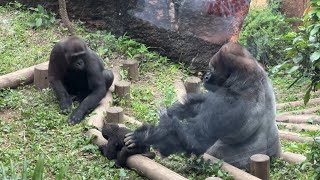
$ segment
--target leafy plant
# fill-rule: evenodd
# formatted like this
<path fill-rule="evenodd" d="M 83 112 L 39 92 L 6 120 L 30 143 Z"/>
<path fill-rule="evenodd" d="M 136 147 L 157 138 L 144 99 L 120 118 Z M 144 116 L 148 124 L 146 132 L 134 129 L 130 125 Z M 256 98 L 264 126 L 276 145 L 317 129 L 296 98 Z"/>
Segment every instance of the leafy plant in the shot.
<path fill-rule="evenodd" d="M 33 11 L 32 16 L 34 17 L 30 23 L 29 21 L 29 26 L 33 28 L 39 28 L 44 27 L 42 28 L 47 28 L 51 26 L 55 23 L 55 14 L 44 9 L 44 7 L 40 5 L 39 5 L 35 8 L 30 8 L 31 11 Z"/>
<path fill-rule="evenodd" d="M 284 58 L 283 51 L 289 44 L 285 41 L 280 39 L 291 30 L 289 23 L 285 21 L 285 17 L 279 12 L 275 10 L 279 5 L 275 3 L 271 3 L 268 8 L 262 9 L 251 9 L 244 22 L 241 33 L 240 32 L 239 42 L 245 46 L 255 56 L 257 60 L 263 64 L 268 65 L 274 65 L 279 63 Z"/>
<path fill-rule="evenodd" d="M 304 81 L 307 80 L 311 80 L 305 94 L 304 101 L 306 104 L 310 98 L 310 92 L 318 90 L 320 87 L 320 23 L 320 0 L 310 0 L 310 5 L 307 9 L 304 14 L 303 23 L 296 32 L 290 32 L 285 36 L 285 40 L 288 40 L 292 42 L 292 46 L 286 49 L 286 58 L 289 60 L 275 67 L 275 69 L 285 69 L 290 75 L 297 79 L 288 87 L 290 87 L 300 80 Z M 306 11 L 311 10 L 310 12 Z"/>

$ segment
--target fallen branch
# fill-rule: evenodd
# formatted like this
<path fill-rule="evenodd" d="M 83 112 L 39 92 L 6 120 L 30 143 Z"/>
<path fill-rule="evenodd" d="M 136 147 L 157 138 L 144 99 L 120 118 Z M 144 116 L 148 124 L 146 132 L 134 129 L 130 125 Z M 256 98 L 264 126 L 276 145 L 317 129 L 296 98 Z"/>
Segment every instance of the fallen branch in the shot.
<path fill-rule="evenodd" d="M 19 86 L 21 84 L 29 84 L 33 82 L 34 78 L 34 68 L 39 65 L 48 65 L 48 62 L 46 62 L 33 66 L 23 69 L 10 73 L 0 76 L 0 89 L 7 88 L 15 88 Z"/>

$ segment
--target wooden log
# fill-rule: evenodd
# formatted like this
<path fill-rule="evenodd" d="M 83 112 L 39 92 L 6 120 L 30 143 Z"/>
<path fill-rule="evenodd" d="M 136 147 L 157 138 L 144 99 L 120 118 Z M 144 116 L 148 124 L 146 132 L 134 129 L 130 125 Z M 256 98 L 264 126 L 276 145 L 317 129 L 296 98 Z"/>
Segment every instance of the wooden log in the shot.
<path fill-rule="evenodd" d="M 127 77 L 130 81 L 134 81 L 138 80 L 139 74 L 138 66 L 138 62 L 135 60 L 126 60 L 122 61 L 123 63 L 123 69 L 127 71 L 128 73 L 128 77 Z"/>
<path fill-rule="evenodd" d="M 283 160 L 287 162 L 300 163 L 304 162 L 307 158 L 304 156 L 303 155 L 289 152 L 282 152 L 280 156 Z"/>
<path fill-rule="evenodd" d="M 91 129 L 87 131 L 87 135 L 93 135 L 95 136 L 92 140 L 93 143 L 99 146 L 102 145 L 107 144 L 108 142 L 102 135 L 102 134 L 99 130 L 95 129 Z"/>
<path fill-rule="evenodd" d="M 115 90 L 115 84 L 120 81 L 121 81 L 122 77 L 121 79 L 120 71 L 120 67 L 119 66 L 115 66 L 112 68 L 113 76 L 114 74 L 114 79 L 113 83 L 110 88 L 109 88 L 111 92 L 114 92 Z"/>
<path fill-rule="evenodd" d="M 138 154 L 136 155 L 130 156 L 127 160 L 127 167 L 136 171 L 141 175 L 144 176 L 149 179 L 158 180 L 187 180 L 187 178 L 185 178 L 177 173 L 168 169 L 167 168 L 144 156 Z M 97 145 L 103 145 L 108 143 L 108 141 L 102 136 L 101 132 L 95 129 L 92 129 L 88 131 L 88 135 L 93 135 L 97 136 L 93 139 L 93 143 Z"/>
<path fill-rule="evenodd" d="M 184 84 L 186 89 L 186 92 L 189 93 L 198 93 L 200 92 L 200 88 L 201 80 L 200 78 L 193 76 L 189 76 L 191 77 L 187 77 L 187 79 L 186 79 Z"/>
<path fill-rule="evenodd" d="M 175 91 L 177 96 L 178 101 L 181 103 L 183 103 L 184 102 L 184 98 L 186 94 L 186 90 L 184 84 L 181 80 L 176 79 L 174 82 Z"/>
<path fill-rule="evenodd" d="M 283 103 L 277 104 L 276 107 L 278 110 L 281 109 L 285 108 L 286 107 L 294 107 L 302 105 L 304 105 L 304 101 L 302 100 L 300 101 L 295 101 Z M 319 104 L 320 102 L 320 98 L 316 98 L 314 99 L 310 99 L 308 103 L 307 104 L 308 107 L 315 104 Z"/>
<path fill-rule="evenodd" d="M 116 93 L 118 97 L 126 99 L 130 99 L 130 82 L 124 81 L 120 81 L 116 83 L 115 84 L 115 93 Z"/>
<path fill-rule="evenodd" d="M 124 121 L 124 115 L 123 108 L 119 107 L 109 107 L 107 110 L 107 122 L 110 123 L 123 123 Z"/>
<path fill-rule="evenodd" d="M 269 156 L 262 154 L 255 154 L 250 157 L 250 173 L 255 176 L 263 180 L 269 180 L 270 178 L 270 160 Z"/>
<path fill-rule="evenodd" d="M 39 89 L 44 89 L 49 87 L 48 72 L 48 65 L 44 64 L 39 65 L 35 66 L 34 71 L 34 85 Z"/>
<path fill-rule="evenodd" d="M 23 69 L 10 73 L 0 76 L 0 89 L 7 88 L 15 88 L 22 84 L 29 84 L 33 82 L 34 78 L 34 69 L 36 65 L 34 66 L 33 66 Z M 48 65 L 48 62 L 43 62 L 45 63 L 37 64 L 40 65 Z"/>
<path fill-rule="evenodd" d="M 258 178 L 248 173 L 233 166 L 225 162 L 223 162 L 223 164 L 221 168 L 222 169 L 228 172 L 232 175 L 235 180 L 258 180 L 261 178 Z M 203 156 L 203 157 L 205 160 L 209 160 L 213 163 L 216 163 L 220 160 L 210 155 L 205 153 Z"/>
<path fill-rule="evenodd" d="M 108 91 L 106 95 L 100 102 L 98 106 L 91 114 L 92 114 L 89 119 L 87 124 L 90 125 L 97 127 L 98 129 L 102 129 L 103 128 L 106 111 L 110 105 L 112 101 L 112 95 L 110 91 Z"/>
<path fill-rule="evenodd" d="M 291 141 L 304 143 L 305 142 L 313 142 L 313 139 L 310 137 L 301 137 L 300 134 L 296 133 L 290 132 L 279 130 L 279 133 L 280 139 L 283 139 Z"/>
<path fill-rule="evenodd" d="M 141 155 L 132 155 L 134 156 L 130 156 L 127 160 L 127 166 L 132 169 L 134 169 L 141 175 L 153 180 L 186 180 L 188 179 L 184 177 L 173 171 L 172 171 L 150 159 Z"/>
<path fill-rule="evenodd" d="M 313 125 L 303 124 L 287 123 L 278 122 L 276 123 L 280 126 L 284 126 L 287 129 L 295 130 L 306 131 L 315 131 L 320 130 L 320 126 L 318 125 Z"/>
<path fill-rule="evenodd" d="M 317 111 L 320 111 L 320 106 L 316 107 L 314 107 L 306 109 L 293 111 L 284 112 L 279 114 L 278 116 L 291 115 L 300 115 L 304 114 L 303 115 L 307 114 L 311 114 Z"/>
<path fill-rule="evenodd" d="M 144 124 L 143 123 L 139 121 L 132 117 L 125 115 L 124 116 L 124 122 L 125 122 L 136 125 L 140 126 Z"/>
<path fill-rule="evenodd" d="M 320 116 L 316 115 L 284 115 L 282 116 L 278 116 L 276 117 L 276 121 L 280 122 L 297 123 L 309 123 L 307 122 L 312 121 L 314 123 L 320 123 Z"/>

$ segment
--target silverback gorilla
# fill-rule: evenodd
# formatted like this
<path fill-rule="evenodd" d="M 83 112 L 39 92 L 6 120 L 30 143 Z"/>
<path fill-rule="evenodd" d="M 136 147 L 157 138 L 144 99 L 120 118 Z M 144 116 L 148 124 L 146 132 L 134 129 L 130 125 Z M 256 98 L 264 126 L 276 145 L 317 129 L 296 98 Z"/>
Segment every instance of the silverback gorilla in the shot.
<path fill-rule="evenodd" d="M 173 153 L 180 152 L 184 152 L 190 154 L 200 155 L 206 152 L 231 164 L 240 168 L 247 168 L 250 156 L 257 153 L 266 154 L 272 157 L 278 157 L 280 153 L 280 147 L 278 135 L 278 130 L 275 121 L 275 99 L 272 86 L 264 70 L 247 50 L 238 44 L 228 43 L 223 46 L 212 58 L 209 63 L 210 71 L 204 76 L 204 85 L 208 92 L 200 94 L 188 94 L 184 103 L 177 102 L 171 107 L 161 114 L 158 126 L 143 125 L 134 132 L 126 134 L 125 143 L 128 148 L 132 148 L 138 145 L 151 145 L 160 152 L 162 156 L 167 156 Z"/>
<path fill-rule="evenodd" d="M 134 148 L 129 148 L 125 146 L 124 139 L 126 134 L 133 131 L 125 127 L 120 127 L 119 124 L 110 123 L 106 123 L 108 124 L 105 124 L 102 130 L 102 134 L 104 138 L 108 140 L 108 143 L 104 145 L 99 146 L 99 148 L 103 156 L 107 157 L 110 160 L 116 159 L 116 165 L 122 167 L 126 166 L 126 161 L 129 156 L 136 154 L 141 154 L 151 159 L 155 158 L 155 153 L 151 152 L 150 151 L 150 147 L 145 145 L 141 146 L 137 146 Z"/>
<path fill-rule="evenodd" d="M 89 111 L 96 107 L 104 96 L 111 85 L 114 78 L 112 71 L 104 69 L 103 61 L 99 58 L 97 54 L 88 47 L 83 40 L 75 36 L 66 38 L 55 44 L 51 52 L 49 63 L 49 79 L 50 85 L 53 89 L 59 101 L 61 112 L 65 114 L 69 112 L 72 104 L 71 96 L 75 96 L 78 101 L 82 103 L 74 110 L 68 119 L 68 123 L 74 124 L 79 123 Z"/>

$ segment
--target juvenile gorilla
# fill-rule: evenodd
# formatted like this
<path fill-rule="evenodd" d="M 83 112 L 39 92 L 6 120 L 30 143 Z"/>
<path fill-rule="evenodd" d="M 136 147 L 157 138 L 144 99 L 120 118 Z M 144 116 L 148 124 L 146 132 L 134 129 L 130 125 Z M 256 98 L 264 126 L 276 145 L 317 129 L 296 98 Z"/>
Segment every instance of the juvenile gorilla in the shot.
<path fill-rule="evenodd" d="M 103 137 L 107 139 L 109 142 L 105 145 L 99 146 L 99 148 L 102 154 L 110 160 L 116 159 L 116 165 L 122 167 L 126 166 L 126 161 L 129 156 L 136 154 L 141 154 L 152 159 L 156 156 L 153 152 L 150 152 L 150 147 L 148 146 L 143 145 L 128 149 L 125 145 L 124 142 L 125 134 L 132 132 L 130 129 L 123 127 L 119 127 L 119 125 L 118 124 L 108 123 L 103 127 L 102 132 Z"/>
<path fill-rule="evenodd" d="M 88 47 L 83 40 L 75 36 L 71 36 L 56 43 L 51 52 L 49 63 L 49 79 L 50 85 L 53 89 L 59 101 L 61 112 L 65 114 L 68 113 L 71 108 L 72 102 L 71 96 L 75 96 L 77 101 L 82 102 L 71 115 L 68 119 L 68 123 L 74 124 L 79 123 L 89 111 L 96 107 L 100 101 L 105 95 L 112 83 L 114 78 L 112 71 L 104 69 L 103 61 L 99 58 L 97 54 Z"/>
<path fill-rule="evenodd" d="M 229 43 L 223 46 L 212 58 L 209 63 L 210 71 L 204 76 L 204 85 L 208 92 L 200 94 L 189 94 L 185 99 L 184 103 L 177 102 L 165 112 L 160 117 L 158 126 L 151 126 L 145 125 L 135 131 L 126 135 L 125 142 L 128 148 L 144 145 L 153 145 L 163 156 L 167 156 L 173 153 L 179 152 L 200 155 L 206 152 L 231 164 L 240 168 L 247 168 L 250 156 L 257 153 L 266 154 L 272 157 L 278 157 L 280 152 L 278 133 L 277 127 L 275 121 L 275 99 L 272 86 L 266 74 L 251 54 L 244 48 L 237 44 Z"/>

